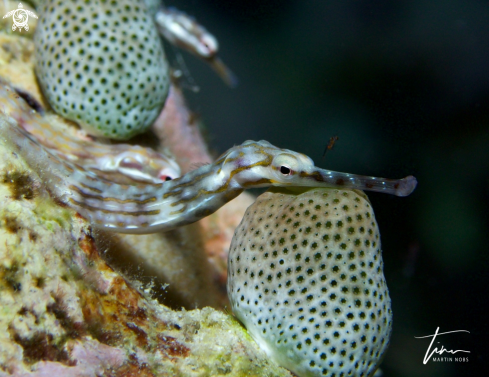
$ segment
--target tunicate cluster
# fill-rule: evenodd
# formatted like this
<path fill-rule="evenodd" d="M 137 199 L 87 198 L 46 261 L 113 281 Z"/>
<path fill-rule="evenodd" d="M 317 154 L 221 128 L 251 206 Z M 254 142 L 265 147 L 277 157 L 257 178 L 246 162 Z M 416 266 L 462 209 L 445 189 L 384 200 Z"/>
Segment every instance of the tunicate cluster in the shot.
<path fill-rule="evenodd" d="M 365 194 L 357 190 L 313 189 L 294 192 L 283 189 L 274 189 L 260 196 L 248 209 L 234 236 L 230 249 L 228 268 L 228 293 L 233 311 L 260 346 L 275 361 L 300 376 L 326 376 L 330 377 L 371 376 L 377 368 L 388 345 L 391 331 L 392 315 L 389 295 L 384 276 L 379 232 L 372 208 Z"/>

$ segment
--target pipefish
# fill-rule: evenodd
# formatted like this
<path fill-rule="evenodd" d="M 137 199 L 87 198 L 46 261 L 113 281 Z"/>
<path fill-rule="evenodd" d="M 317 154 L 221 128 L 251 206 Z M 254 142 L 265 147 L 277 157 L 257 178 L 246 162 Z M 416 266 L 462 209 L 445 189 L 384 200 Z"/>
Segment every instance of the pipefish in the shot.
<path fill-rule="evenodd" d="M 417 183 L 416 179 L 412 176 L 397 180 L 380 178 L 337 172 L 316 167 L 311 159 L 303 154 L 276 147 L 266 141 L 246 141 L 242 144 L 231 148 L 212 163 L 201 167 L 173 180 L 160 183 L 119 184 L 103 178 L 79 165 L 62 159 L 40 144 L 28 133 L 17 125 L 15 120 L 4 117 L 0 121 L 0 132 L 4 139 L 33 167 L 49 190 L 57 199 L 75 210 L 97 227 L 116 232 L 142 234 L 165 231 L 194 222 L 211 214 L 241 193 L 244 189 L 274 186 L 287 186 L 347 188 L 382 192 L 406 197 L 413 191 Z"/>

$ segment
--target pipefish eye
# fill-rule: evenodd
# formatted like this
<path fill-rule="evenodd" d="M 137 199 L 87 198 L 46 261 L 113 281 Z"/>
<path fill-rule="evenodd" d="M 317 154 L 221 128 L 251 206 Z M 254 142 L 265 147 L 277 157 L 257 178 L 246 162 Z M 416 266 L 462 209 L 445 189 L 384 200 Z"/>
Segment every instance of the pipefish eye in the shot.
<path fill-rule="evenodd" d="M 291 175 L 292 171 L 291 170 L 288 166 L 282 165 L 279 170 L 280 170 L 280 172 L 284 175 Z"/>
<path fill-rule="evenodd" d="M 289 177 L 293 176 L 295 172 L 299 171 L 301 165 L 295 156 L 290 153 L 282 153 L 274 157 L 273 166 L 274 170 L 278 172 L 283 177 Z"/>

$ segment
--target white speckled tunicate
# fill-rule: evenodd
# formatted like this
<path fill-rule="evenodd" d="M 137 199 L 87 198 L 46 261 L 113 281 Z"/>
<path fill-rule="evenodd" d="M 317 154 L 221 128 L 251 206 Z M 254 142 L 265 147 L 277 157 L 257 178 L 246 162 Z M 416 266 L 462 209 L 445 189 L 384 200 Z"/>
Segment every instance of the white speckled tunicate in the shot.
<path fill-rule="evenodd" d="M 230 249 L 228 275 L 228 293 L 233 311 L 260 346 L 275 361 L 300 376 L 370 377 L 376 370 L 389 343 L 392 319 L 390 300 L 383 272 L 379 233 L 373 211 L 365 194 L 358 190 L 314 189 L 297 193 L 283 189 L 273 189 L 259 197 L 248 209 L 234 236 Z"/>
<path fill-rule="evenodd" d="M 161 111 L 169 91 L 169 70 L 160 39 L 151 14 L 147 10 L 145 2 L 141 0 L 101 0 L 71 1 L 52 0 L 43 2 L 39 9 L 39 21 L 35 37 L 36 73 L 43 91 L 52 107 L 60 114 L 79 123 L 89 134 L 123 140 L 145 131 L 153 122 Z"/>

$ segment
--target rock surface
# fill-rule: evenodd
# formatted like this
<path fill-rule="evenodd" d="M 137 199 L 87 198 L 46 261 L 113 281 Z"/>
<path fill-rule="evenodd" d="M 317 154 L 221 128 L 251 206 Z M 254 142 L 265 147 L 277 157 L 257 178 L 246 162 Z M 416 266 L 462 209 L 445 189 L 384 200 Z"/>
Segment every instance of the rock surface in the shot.
<path fill-rule="evenodd" d="M 269 361 L 238 323 L 231 316 L 210 308 L 188 311 L 173 311 L 150 298 L 150 290 L 142 290 L 138 282 L 129 283 L 103 260 L 93 238 L 89 225 L 72 210 L 60 207 L 44 190 L 37 177 L 22 160 L 4 145 L 0 145 L 0 376 L 215 376 L 219 375 L 236 376 L 285 376 L 289 373 Z"/>

